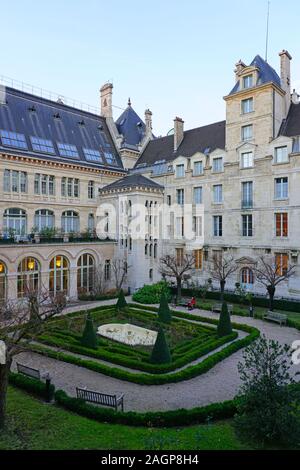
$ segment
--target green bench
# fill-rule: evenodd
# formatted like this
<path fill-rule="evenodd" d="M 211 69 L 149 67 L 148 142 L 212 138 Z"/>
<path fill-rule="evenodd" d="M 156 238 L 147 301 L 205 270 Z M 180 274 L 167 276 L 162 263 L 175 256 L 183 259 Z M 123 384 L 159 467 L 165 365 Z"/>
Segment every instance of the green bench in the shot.
<path fill-rule="evenodd" d="M 286 325 L 287 323 L 287 315 L 277 312 L 272 311 L 268 311 L 264 314 L 263 315 L 263 320 L 267 320 L 279 323 L 281 327 L 282 324 Z"/>

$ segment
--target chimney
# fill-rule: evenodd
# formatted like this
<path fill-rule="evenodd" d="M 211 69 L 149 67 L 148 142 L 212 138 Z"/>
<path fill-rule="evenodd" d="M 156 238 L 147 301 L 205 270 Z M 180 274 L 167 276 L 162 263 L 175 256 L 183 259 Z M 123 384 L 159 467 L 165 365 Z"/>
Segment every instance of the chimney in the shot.
<path fill-rule="evenodd" d="M 290 62 L 292 58 L 288 51 L 284 50 L 283 50 L 279 53 L 280 59 L 280 69 L 281 87 L 285 92 L 286 94 L 284 100 L 285 98 L 285 118 L 287 115 L 289 110 L 291 98 L 291 85 Z"/>
<path fill-rule="evenodd" d="M 147 135 L 151 135 L 152 133 L 152 112 L 148 109 L 145 110 L 145 115 L 146 133 Z"/>
<path fill-rule="evenodd" d="M 112 108 L 112 93 L 113 87 L 112 83 L 107 83 L 102 86 L 100 90 L 101 102 L 101 116 L 105 117 L 106 118 L 111 118 L 113 117 Z"/>
<path fill-rule="evenodd" d="M 177 117 L 174 120 L 174 151 L 175 153 L 178 149 L 184 137 L 184 122 L 181 118 Z"/>
<path fill-rule="evenodd" d="M 242 61 L 241 58 L 235 65 L 236 69 L 235 67 L 234 73 L 235 71 L 236 81 L 240 80 L 239 79 L 239 76 L 241 72 L 246 66 Z"/>

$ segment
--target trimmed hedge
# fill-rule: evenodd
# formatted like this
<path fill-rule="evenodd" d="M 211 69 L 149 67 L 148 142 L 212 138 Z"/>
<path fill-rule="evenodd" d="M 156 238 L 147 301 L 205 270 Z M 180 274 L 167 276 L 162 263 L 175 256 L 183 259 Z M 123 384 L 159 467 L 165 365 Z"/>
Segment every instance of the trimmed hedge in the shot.
<path fill-rule="evenodd" d="M 136 302 L 148 304 L 159 304 L 162 292 L 165 292 L 168 301 L 171 301 L 171 294 L 170 289 L 166 282 L 162 281 L 155 284 L 145 285 L 132 295 L 132 299 Z"/>
<path fill-rule="evenodd" d="M 157 375 L 141 373 L 135 373 L 109 366 L 89 360 L 84 359 L 61 352 L 54 351 L 39 345 L 32 346 L 32 350 L 36 352 L 61 361 L 77 365 L 118 379 L 143 385 L 159 385 L 169 383 L 175 383 L 190 379 L 200 375 L 206 372 L 212 368 L 217 364 L 238 350 L 247 346 L 252 342 L 259 337 L 260 333 L 258 329 L 245 325 L 238 325 L 240 329 L 251 333 L 244 338 L 231 343 L 221 350 L 211 355 L 198 364 L 190 366 L 182 370 L 168 374 L 157 374 Z"/>
<path fill-rule="evenodd" d="M 9 383 L 14 386 L 20 388 L 25 391 L 50 402 L 53 398 L 55 393 L 55 386 L 50 383 L 49 394 L 46 388 L 46 384 L 40 380 L 28 377 L 18 373 L 9 372 Z"/>
<path fill-rule="evenodd" d="M 166 427 L 183 426 L 201 423 L 206 423 L 211 420 L 216 420 L 232 418 L 236 412 L 237 409 L 235 400 L 232 400 L 191 409 L 185 409 L 157 412 L 147 412 L 143 413 L 133 412 L 117 412 L 113 410 L 97 407 L 86 403 L 80 399 L 69 397 L 63 390 L 58 390 L 55 394 L 55 399 L 58 405 L 82 416 L 102 422 L 108 422 L 114 424 L 120 424 L 134 426 L 159 427 Z"/>
<path fill-rule="evenodd" d="M 300 314 L 300 301 L 296 301 L 281 299 L 274 299 L 274 308 L 279 310 L 295 312 Z M 269 308 L 269 301 L 268 297 L 256 297 L 254 296 L 252 300 L 252 305 L 258 307 Z M 224 301 L 231 302 L 240 304 L 240 297 L 234 293 L 226 292 L 224 294 Z M 206 299 L 220 300 L 220 291 L 208 291 L 206 295 Z M 199 297 L 197 294 L 197 289 L 186 289 L 182 288 L 182 295 L 186 296 L 190 296 L 195 295 L 198 299 Z M 176 292 L 176 288 L 172 288 L 172 293 Z"/>

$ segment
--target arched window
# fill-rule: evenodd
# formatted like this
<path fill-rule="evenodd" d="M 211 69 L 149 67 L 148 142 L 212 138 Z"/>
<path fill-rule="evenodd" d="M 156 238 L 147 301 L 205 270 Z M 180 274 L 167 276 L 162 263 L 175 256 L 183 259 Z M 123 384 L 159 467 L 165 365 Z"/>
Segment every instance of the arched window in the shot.
<path fill-rule="evenodd" d="M 157 245 L 155 242 L 154 247 L 154 258 L 157 258 Z"/>
<path fill-rule="evenodd" d="M 131 252 L 132 248 L 132 237 L 130 236 L 128 237 L 129 243 L 129 249 Z"/>
<path fill-rule="evenodd" d="M 7 275 L 7 271 L 5 263 L 0 260 L 0 303 L 6 300 L 6 293 Z"/>
<path fill-rule="evenodd" d="M 94 214 L 89 214 L 88 217 L 88 231 L 91 233 L 93 233 L 95 229 L 95 219 Z"/>
<path fill-rule="evenodd" d="M 12 208 L 4 210 L 4 232 L 7 236 L 16 235 L 26 235 L 27 218 L 25 210 L 20 209 L 16 208 Z"/>
<path fill-rule="evenodd" d="M 128 202 L 128 216 L 131 217 L 132 217 L 132 203 L 130 199 Z"/>
<path fill-rule="evenodd" d="M 53 211 L 45 209 L 42 209 L 35 212 L 35 221 L 34 223 L 37 230 L 40 231 L 46 228 L 54 228 L 54 215 Z"/>
<path fill-rule="evenodd" d="M 56 255 L 51 261 L 49 267 L 50 272 L 49 275 L 49 291 L 55 294 L 58 292 L 68 292 L 69 276 L 69 264 L 67 258 L 60 255 Z"/>
<path fill-rule="evenodd" d="M 153 271 L 152 267 L 149 271 L 149 279 L 152 280 L 153 278 Z"/>
<path fill-rule="evenodd" d="M 249 289 L 253 287 L 254 281 L 254 275 L 252 269 L 246 267 L 241 270 L 241 283 L 244 288 Z"/>
<path fill-rule="evenodd" d="M 67 233 L 74 232 L 79 232 L 79 214 L 74 211 L 66 211 L 62 213 L 62 228 L 63 232 Z"/>
<path fill-rule="evenodd" d="M 83 254 L 78 260 L 77 265 L 78 269 L 77 270 L 77 287 L 78 293 L 88 293 L 94 290 L 95 271 L 95 264 L 94 257 L 89 254 Z"/>
<path fill-rule="evenodd" d="M 151 243 L 149 246 L 149 256 L 152 257 L 152 254 L 153 246 Z"/>
<path fill-rule="evenodd" d="M 23 297 L 30 292 L 37 292 L 39 289 L 39 283 L 40 269 L 39 262 L 35 258 L 29 257 L 25 257 L 20 263 L 18 267 L 18 284 L 17 282 L 18 297 Z"/>
<path fill-rule="evenodd" d="M 148 244 L 145 244 L 145 255 L 148 255 Z"/>

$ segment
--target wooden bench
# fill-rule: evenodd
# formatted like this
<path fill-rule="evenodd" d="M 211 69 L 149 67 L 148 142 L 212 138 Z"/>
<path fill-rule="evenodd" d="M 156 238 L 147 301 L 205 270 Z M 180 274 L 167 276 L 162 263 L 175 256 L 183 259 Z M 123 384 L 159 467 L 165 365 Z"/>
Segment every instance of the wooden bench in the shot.
<path fill-rule="evenodd" d="M 18 373 L 20 373 L 26 376 L 40 380 L 41 378 L 40 370 L 32 368 L 28 366 L 21 364 L 17 362 L 16 364 Z"/>
<path fill-rule="evenodd" d="M 117 398 L 117 395 L 112 395 L 101 393 L 94 391 L 88 390 L 85 388 L 83 389 L 76 387 L 77 398 L 83 399 L 85 401 L 105 406 L 109 406 L 115 408 L 115 411 L 118 411 L 118 406 L 121 406 L 121 411 L 124 411 L 124 401 L 123 403 L 124 393 Z"/>
<path fill-rule="evenodd" d="M 279 323 L 281 327 L 282 324 L 286 325 L 287 321 L 287 315 L 272 311 L 269 311 L 264 314 L 263 315 L 263 319 Z"/>
<path fill-rule="evenodd" d="M 221 313 L 222 309 L 222 303 L 216 303 L 212 305 L 211 311 L 214 313 Z M 232 314 L 233 310 L 233 305 L 229 304 L 227 304 L 229 314 Z"/>

